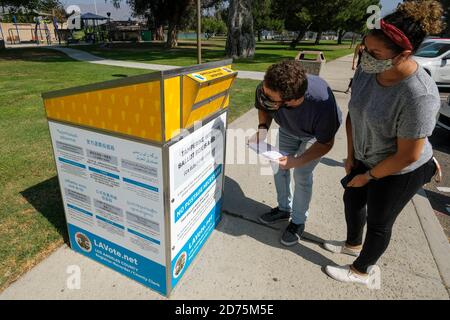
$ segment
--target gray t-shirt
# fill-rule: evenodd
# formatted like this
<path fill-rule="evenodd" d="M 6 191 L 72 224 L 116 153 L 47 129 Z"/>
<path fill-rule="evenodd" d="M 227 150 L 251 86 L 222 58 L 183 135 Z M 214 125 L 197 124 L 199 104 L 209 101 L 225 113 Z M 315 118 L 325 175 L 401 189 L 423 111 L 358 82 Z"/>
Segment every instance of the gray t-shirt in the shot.
<path fill-rule="evenodd" d="M 438 89 L 435 83 L 423 68 L 419 66 L 416 72 L 396 85 L 388 87 L 381 86 L 376 79 L 376 75 L 363 72 L 361 68 L 357 69 L 352 87 L 352 95 L 349 104 L 349 112 L 352 124 L 355 158 L 361 161 L 367 166 L 371 168 L 397 152 L 397 138 L 413 139 L 426 138 L 425 146 L 420 159 L 396 174 L 403 174 L 413 171 L 428 161 L 432 156 L 432 147 L 427 137 L 431 135 L 436 123 L 436 117 L 440 107 L 440 98 Z"/>

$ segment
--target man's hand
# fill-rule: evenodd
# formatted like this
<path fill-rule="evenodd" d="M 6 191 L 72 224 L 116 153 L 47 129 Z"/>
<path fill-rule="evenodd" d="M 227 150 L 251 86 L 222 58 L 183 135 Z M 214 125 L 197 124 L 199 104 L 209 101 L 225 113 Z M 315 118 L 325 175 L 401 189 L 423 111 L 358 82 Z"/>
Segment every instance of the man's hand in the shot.
<path fill-rule="evenodd" d="M 351 187 L 356 188 L 365 186 L 370 180 L 370 179 L 367 173 L 365 174 L 361 174 L 354 177 L 347 185 L 347 187 Z"/>
<path fill-rule="evenodd" d="M 264 129 L 258 129 L 258 131 L 252 136 L 248 139 L 248 143 L 253 143 L 258 144 L 261 142 L 265 141 L 265 140 L 267 136 L 268 130 Z"/>
<path fill-rule="evenodd" d="M 298 166 L 298 158 L 297 158 L 293 156 L 285 156 L 283 157 L 278 159 L 278 162 L 280 169 L 284 170 L 288 170 L 294 168 Z"/>

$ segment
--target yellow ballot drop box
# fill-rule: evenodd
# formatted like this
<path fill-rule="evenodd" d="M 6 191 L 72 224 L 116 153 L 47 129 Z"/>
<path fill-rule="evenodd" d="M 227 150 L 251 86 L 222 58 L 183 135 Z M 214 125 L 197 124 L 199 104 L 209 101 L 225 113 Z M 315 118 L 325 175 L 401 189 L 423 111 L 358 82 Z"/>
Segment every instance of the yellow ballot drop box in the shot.
<path fill-rule="evenodd" d="M 189 67 L 159 72 L 46 93 L 43 96 L 72 249 L 105 265 L 165 295 L 169 295 L 220 220 L 223 189 L 226 130 L 230 88 L 237 75 L 231 68 L 231 59 Z"/>

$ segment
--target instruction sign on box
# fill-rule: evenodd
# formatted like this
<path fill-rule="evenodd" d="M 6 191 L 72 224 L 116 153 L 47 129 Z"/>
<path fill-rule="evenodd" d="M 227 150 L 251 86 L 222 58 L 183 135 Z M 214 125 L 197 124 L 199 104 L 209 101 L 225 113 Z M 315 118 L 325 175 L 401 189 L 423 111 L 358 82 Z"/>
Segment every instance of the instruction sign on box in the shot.
<path fill-rule="evenodd" d="M 198 253 L 221 218 L 221 212 L 229 89 L 238 74 L 230 68 L 231 60 L 218 62 L 139 76 L 43 94 L 70 240 L 72 249 L 139 282 L 164 295 L 169 295 Z"/>

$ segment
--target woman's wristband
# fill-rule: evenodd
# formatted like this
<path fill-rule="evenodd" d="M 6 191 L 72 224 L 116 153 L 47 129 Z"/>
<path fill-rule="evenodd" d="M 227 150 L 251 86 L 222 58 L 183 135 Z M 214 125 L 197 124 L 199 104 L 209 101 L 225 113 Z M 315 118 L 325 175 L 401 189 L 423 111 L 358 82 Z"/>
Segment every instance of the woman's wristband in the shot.
<path fill-rule="evenodd" d="M 374 176 L 373 175 L 371 172 L 371 170 L 368 170 L 367 173 L 371 180 L 375 180 L 376 181 L 380 179 Z"/>

